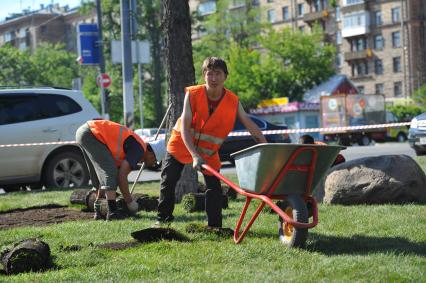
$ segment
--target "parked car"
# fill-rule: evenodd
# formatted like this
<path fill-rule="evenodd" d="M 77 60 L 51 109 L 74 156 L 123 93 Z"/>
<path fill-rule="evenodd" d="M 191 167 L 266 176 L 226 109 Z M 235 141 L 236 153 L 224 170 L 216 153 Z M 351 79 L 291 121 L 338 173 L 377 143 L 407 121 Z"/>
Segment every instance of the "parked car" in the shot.
<path fill-rule="evenodd" d="M 386 135 L 386 140 L 391 140 L 400 142 L 404 142 L 407 140 L 408 132 L 408 127 L 406 126 L 398 126 L 400 127 L 395 127 L 387 128 Z M 396 116 L 391 112 L 390 111 L 386 111 L 386 122 L 389 123 L 396 123 L 400 122 Z"/>
<path fill-rule="evenodd" d="M 241 150 L 254 145 L 257 144 L 249 134 L 248 136 L 228 136 L 222 145 L 219 151 L 219 154 L 222 162 L 228 161 L 234 164 L 234 159 L 230 155 L 230 154 Z M 258 117 L 248 114 L 251 119 L 254 121 L 261 131 L 270 130 L 284 130 L 289 128 L 286 126 L 281 126 L 270 123 Z M 265 137 L 269 143 L 287 143 L 291 142 L 288 134 L 277 133 L 279 134 L 265 134 Z M 246 131 L 246 129 L 237 118 L 232 132 L 239 132 Z"/>
<path fill-rule="evenodd" d="M 408 138 L 409 145 L 414 149 L 417 155 L 425 155 L 426 153 L 426 112 L 419 115 L 412 119 L 410 126 L 410 128 Z"/>
<path fill-rule="evenodd" d="M 0 145 L 13 144 L 75 141 L 75 133 L 79 126 L 88 120 L 100 118 L 100 114 L 79 91 L 52 88 L 27 88 L 23 89 L 0 89 Z M 56 145 L 40 145 L 13 147 L 0 147 L 0 187 L 7 191 L 19 190 L 21 186 L 27 185 L 36 190 L 42 186 L 63 188 L 68 187 L 78 187 L 87 185 L 89 180 L 88 170 L 80 149 L 76 144 L 60 144 Z"/>
<path fill-rule="evenodd" d="M 141 129 L 138 129 L 134 131 L 137 134 L 144 140 L 148 140 L 155 137 L 156 134 L 158 130 L 158 128 L 145 128 Z M 159 135 L 165 134 L 166 130 L 163 128 L 159 130 Z"/>

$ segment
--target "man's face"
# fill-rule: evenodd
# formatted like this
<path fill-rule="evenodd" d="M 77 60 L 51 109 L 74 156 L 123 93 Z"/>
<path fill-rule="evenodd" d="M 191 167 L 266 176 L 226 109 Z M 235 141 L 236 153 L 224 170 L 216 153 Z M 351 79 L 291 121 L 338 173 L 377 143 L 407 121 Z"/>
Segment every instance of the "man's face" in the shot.
<path fill-rule="evenodd" d="M 224 72 L 220 69 L 214 69 L 212 70 L 207 70 L 204 75 L 204 79 L 208 87 L 214 89 L 222 89 L 226 80 L 226 76 Z"/>

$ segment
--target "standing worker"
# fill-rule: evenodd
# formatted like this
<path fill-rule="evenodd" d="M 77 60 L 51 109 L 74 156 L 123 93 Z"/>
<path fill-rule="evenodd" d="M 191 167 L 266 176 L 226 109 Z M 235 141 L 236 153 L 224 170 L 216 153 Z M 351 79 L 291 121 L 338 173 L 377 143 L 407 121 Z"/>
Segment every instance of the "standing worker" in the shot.
<path fill-rule="evenodd" d="M 209 57 L 203 61 L 202 74 L 205 81 L 204 85 L 191 86 L 186 89 L 183 111 L 176 123 L 167 146 L 167 151 L 161 173 L 160 203 L 158 207 L 157 226 L 169 223 L 174 219 L 173 214 L 175 199 L 175 188 L 185 164 L 192 164 L 194 169 L 201 170 L 201 165 L 206 163 L 219 172 L 221 164 L 218 152 L 219 148 L 233 128 L 236 117 L 241 121 L 258 143 L 266 143 L 266 139 L 256 125 L 248 116 L 239 102 L 238 97 L 224 86 L 228 73 L 226 64 L 223 59 L 215 57 Z M 208 227 L 222 228 L 222 191 L 219 179 L 206 172 L 202 172 L 206 183 L 205 204 L 208 223 Z"/>
<path fill-rule="evenodd" d="M 128 180 L 128 175 L 132 170 L 136 170 L 138 162 L 144 162 L 146 166 L 150 167 L 154 165 L 156 161 L 162 160 L 165 152 L 165 146 L 164 139 L 148 143 L 144 142 L 140 137 L 131 130 L 117 123 L 106 120 L 91 120 L 81 126 L 76 133 L 76 141 L 80 146 L 89 169 L 91 180 L 93 185 L 98 191 L 94 206 L 95 213 L 94 218 L 97 220 L 102 218 L 100 211 L 100 198 L 106 196 L 108 207 L 108 211 L 106 216 L 106 220 L 124 219 L 127 215 L 117 209 L 116 200 L 116 190 L 118 186 L 127 205 L 128 212 L 133 214 L 138 211 L 138 204 L 132 197 L 129 191 Z"/>

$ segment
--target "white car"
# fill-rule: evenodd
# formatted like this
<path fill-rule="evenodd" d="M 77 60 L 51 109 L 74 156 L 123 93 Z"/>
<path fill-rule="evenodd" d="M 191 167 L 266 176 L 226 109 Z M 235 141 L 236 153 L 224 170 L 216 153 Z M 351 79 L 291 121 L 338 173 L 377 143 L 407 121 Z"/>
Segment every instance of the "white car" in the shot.
<path fill-rule="evenodd" d="M 10 145 L 52 142 L 75 141 L 75 133 L 79 126 L 90 119 L 97 119 L 101 116 L 94 107 L 86 100 L 80 91 L 50 88 L 26 88 L 24 89 L 0 89 L 0 187 L 7 191 L 19 190 L 21 186 L 28 186 L 32 189 L 38 189 L 44 186 L 49 187 L 78 187 L 88 185 L 89 176 L 87 167 L 79 147 L 75 144 L 33 145 L 11 147 Z"/>
<path fill-rule="evenodd" d="M 145 128 L 141 129 L 138 129 L 134 131 L 137 135 L 138 135 L 144 140 L 150 140 L 154 138 L 158 130 L 158 128 Z M 164 136 L 165 133 L 165 129 L 160 129 L 159 134 L 159 136 Z"/>

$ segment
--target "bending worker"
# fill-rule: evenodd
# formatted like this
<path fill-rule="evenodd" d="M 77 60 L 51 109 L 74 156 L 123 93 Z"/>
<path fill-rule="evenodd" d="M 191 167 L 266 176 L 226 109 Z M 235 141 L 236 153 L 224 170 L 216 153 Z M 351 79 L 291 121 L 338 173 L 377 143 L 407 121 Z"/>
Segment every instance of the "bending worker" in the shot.
<path fill-rule="evenodd" d="M 202 74 L 205 81 L 205 85 L 197 85 L 186 88 L 183 111 L 176 123 L 167 146 L 167 151 L 162 169 L 161 178 L 160 199 L 156 226 L 173 221 L 173 213 L 175 201 L 175 188 L 185 164 L 192 164 L 193 168 L 201 171 L 201 165 L 205 163 L 219 171 L 221 164 L 218 152 L 221 145 L 233 128 L 235 121 L 237 117 L 248 130 L 256 141 L 260 143 L 265 143 L 266 139 L 256 125 L 248 116 L 239 102 L 238 97 L 223 86 L 228 74 L 225 61 L 216 57 L 210 57 L 204 60 L 202 67 Z M 202 172 L 206 183 L 205 204 L 209 227 L 222 227 L 222 191 L 219 179 L 206 172 Z"/>
<path fill-rule="evenodd" d="M 117 123 L 106 120 L 91 120 L 81 126 L 76 133 L 76 141 L 80 146 L 89 169 L 91 180 L 94 187 L 98 189 L 98 192 L 94 207 L 95 211 L 94 219 L 102 219 L 100 212 L 100 204 L 99 199 L 105 195 L 108 203 L 108 211 L 106 216 L 106 220 L 122 219 L 128 215 L 117 209 L 116 200 L 116 190 L 118 185 L 129 210 L 127 211 L 134 214 L 138 211 L 138 204 L 132 197 L 129 191 L 128 180 L 128 175 L 132 170 L 136 170 L 139 162 L 144 162 L 146 166 L 150 167 L 163 158 L 165 151 L 165 146 L 164 139 L 148 143 L 144 142 L 139 136 L 129 129 Z"/>

